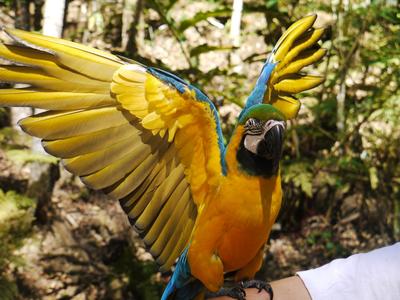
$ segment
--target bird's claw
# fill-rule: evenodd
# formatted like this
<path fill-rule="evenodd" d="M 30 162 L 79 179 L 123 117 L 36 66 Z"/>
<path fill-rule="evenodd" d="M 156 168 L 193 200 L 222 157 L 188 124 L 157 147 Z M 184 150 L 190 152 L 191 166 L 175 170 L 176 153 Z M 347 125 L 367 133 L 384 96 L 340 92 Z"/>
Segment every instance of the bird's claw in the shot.
<path fill-rule="evenodd" d="M 264 290 L 270 295 L 270 299 L 272 300 L 273 298 L 273 291 L 271 286 L 268 282 L 260 280 L 248 280 L 246 281 L 241 281 L 240 283 L 240 287 L 241 285 L 242 289 L 251 288 L 257 288 L 259 293 L 263 290 Z"/>
<path fill-rule="evenodd" d="M 227 296 L 238 300 L 245 300 L 246 298 L 246 293 L 243 287 L 240 285 L 241 286 L 236 286 L 228 288 L 229 287 L 224 288 L 226 287 L 221 288 L 218 292 L 214 293 L 210 292 L 207 292 L 205 296 L 206 299 L 217 297 Z"/>

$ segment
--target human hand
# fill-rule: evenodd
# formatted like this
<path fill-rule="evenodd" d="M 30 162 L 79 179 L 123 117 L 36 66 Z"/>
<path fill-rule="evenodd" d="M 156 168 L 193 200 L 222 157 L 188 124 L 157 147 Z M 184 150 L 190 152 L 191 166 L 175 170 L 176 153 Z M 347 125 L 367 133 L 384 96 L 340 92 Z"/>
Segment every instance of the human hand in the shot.
<path fill-rule="evenodd" d="M 302 280 L 297 276 L 293 276 L 276 281 L 270 283 L 274 293 L 274 297 L 273 300 L 290 300 L 294 299 L 299 300 L 312 300 Z M 245 289 L 246 295 L 246 300 L 270 300 L 270 296 L 267 292 L 263 290 L 259 292 L 256 288 L 251 288 L 249 289 Z M 225 296 L 221 297 L 209 298 L 209 300 L 232 300 L 232 298 Z"/>
<path fill-rule="evenodd" d="M 258 289 L 254 288 L 248 288 L 250 289 L 245 289 L 246 295 L 246 300 L 270 300 L 270 297 L 268 293 L 264 290 L 258 292 Z M 232 298 L 227 296 L 221 296 L 223 297 L 209 298 L 206 300 L 232 300 Z"/>

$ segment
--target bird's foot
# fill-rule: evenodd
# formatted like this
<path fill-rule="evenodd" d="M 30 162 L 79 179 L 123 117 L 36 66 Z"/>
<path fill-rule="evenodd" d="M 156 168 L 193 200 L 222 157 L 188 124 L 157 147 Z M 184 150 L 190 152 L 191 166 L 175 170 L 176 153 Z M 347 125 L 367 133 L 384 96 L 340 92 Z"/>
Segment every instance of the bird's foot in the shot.
<path fill-rule="evenodd" d="M 273 298 L 273 291 L 271 285 L 265 281 L 259 280 L 246 280 L 248 281 L 244 281 L 240 282 L 240 287 L 241 285 L 242 289 L 251 288 L 257 288 L 258 290 L 258 292 L 261 292 L 263 290 L 264 290 L 270 295 L 270 299 L 272 300 Z"/>
<path fill-rule="evenodd" d="M 240 284 L 239 286 L 229 287 L 225 287 L 221 288 L 218 292 L 207 292 L 205 295 L 205 299 L 208 299 L 218 297 L 226 296 L 239 300 L 245 300 L 246 298 L 246 294 L 244 290 Z"/>

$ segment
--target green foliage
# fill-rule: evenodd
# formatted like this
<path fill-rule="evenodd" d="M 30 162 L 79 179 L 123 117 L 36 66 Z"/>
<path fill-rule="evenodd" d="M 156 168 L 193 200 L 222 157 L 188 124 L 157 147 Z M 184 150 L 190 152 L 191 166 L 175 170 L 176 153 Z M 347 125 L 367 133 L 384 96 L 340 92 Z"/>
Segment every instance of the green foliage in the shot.
<path fill-rule="evenodd" d="M 201 21 L 207 20 L 208 18 L 213 17 L 230 17 L 230 16 L 232 12 L 231 8 L 221 7 L 223 8 L 218 8 L 215 10 L 197 13 L 194 17 L 185 19 L 183 20 L 176 26 L 178 31 L 183 33 L 185 30 L 189 28 L 194 26 Z"/>
<path fill-rule="evenodd" d="M 19 165 L 23 165 L 27 163 L 34 162 L 50 163 L 55 164 L 58 162 L 58 159 L 52 156 L 40 153 L 36 153 L 31 151 L 31 150 L 24 149 L 20 150 L 15 149 L 13 150 L 7 150 L 6 153 L 9 159 Z"/>
<path fill-rule="evenodd" d="M 15 0 L 4 0 L 0 1 L 0 6 L 4 5 L 8 7 L 11 7 L 12 5 Z"/>
<path fill-rule="evenodd" d="M 4 300 L 15 300 L 18 293 L 17 287 L 15 283 L 8 280 L 7 279 L 0 276 L 0 287 L 1 299 Z"/>
<path fill-rule="evenodd" d="M 5 275 L 6 267 L 11 263 L 21 263 L 19 257 L 14 254 L 14 251 L 23 245 L 24 240 L 29 234 L 31 230 L 34 217 L 34 210 L 37 202 L 32 199 L 18 194 L 12 191 L 5 193 L 0 189 L 0 294 L 2 295 L 2 299 L 13 299 L 17 292 L 15 283 L 10 282 Z"/>
<path fill-rule="evenodd" d="M 1 149 L 19 149 L 28 147 L 31 143 L 31 137 L 27 136 L 27 135 L 22 133 L 14 128 L 10 127 L 5 127 L 0 129 L 0 143 Z"/>
<path fill-rule="evenodd" d="M 206 44 L 201 44 L 203 45 L 200 45 L 191 49 L 190 52 L 190 56 L 191 58 L 196 57 L 203 53 L 206 53 L 212 51 L 226 51 L 231 50 L 234 48 L 230 46 L 224 47 L 210 46 Z"/>
<path fill-rule="evenodd" d="M 7 126 L 9 122 L 9 110 L 3 107 L 1 107 L 0 110 L 0 128 L 4 126 Z"/>
<path fill-rule="evenodd" d="M 304 192 L 308 197 L 312 197 L 312 181 L 313 175 L 311 171 L 311 168 L 309 164 L 305 162 L 293 162 L 295 163 L 290 163 L 286 165 L 284 170 L 283 177 L 283 183 L 287 183 L 291 182 L 296 188 L 300 188 L 302 192 Z"/>
<path fill-rule="evenodd" d="M 153 261 L 140 261 L 132 251 L 131 247 L 125 246 L 123 252 L 113 264 L 113 268 L 115 275 L 126 277 L 127 283 L 126 288 L 134 294 L 138 299 L 153 300 L 159 299 L 163 289 L 163 285 L 155 280 L 155 275 L 158 270 L 157 264 Z"/>
<path fill-rule="evenodd" d="M 34 218 L 33 213 L 37 202 L 30 198 L 18 194 L 12 191 L 5 193 L 0 190 L 0 240 L 3 240 L 0 244 L 0 260 L 0 270 L 4 267 L 6 262 L 9 260 L 11 251 L 17 248 L 21 241 L 31 229 L 31 225 Z"/>
<path fill-rule="evenodd" d="M 349 251 L 342 247 L 338 242 L 334 240 L 334 235 L 332 231 L 328 230 L 322 231 L 314 231 L 309 234 L 306 238 L 306 242 L 310 247 L 318 245 L 318 246 L 323 247 L 325 255 L 328 259 L 334 259 L 334 258 L 347 256 L 350 254 Z"/>

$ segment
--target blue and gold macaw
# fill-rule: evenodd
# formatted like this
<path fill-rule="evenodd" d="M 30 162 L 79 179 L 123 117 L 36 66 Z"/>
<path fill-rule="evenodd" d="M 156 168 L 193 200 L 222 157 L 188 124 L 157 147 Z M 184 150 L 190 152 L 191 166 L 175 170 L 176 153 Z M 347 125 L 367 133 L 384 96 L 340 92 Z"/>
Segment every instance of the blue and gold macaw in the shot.
<path fill-rule="evenodd" d="M 25 132 L 42 140 L 43 147 L 48 153 L 61 158 L 65 168 L 79 177 L 90 188 L 103 191 L 108 195 L 119 200 L 129 219 L 162 270 L 168 270 L 179 259 L 172 277 L 161 299 L 190 299 L 202 296 L 205 290 L 216 292 L 224 285 L 224 274 L 233 274 L 235 281 L 251 279 L 261 267 L 264 246 L 280 209 L 282 196 L 279 163 L 281 156 L 286 120 L 296 118 L 301 103 L 292 95 L 319 85 L 324 78 L 299 73 L 303 67 L 315 63 L 324 56 L 325 50 L 317 45 L 324 29 L 313 29 L 316 16 L 308 16 L 294 23 L 281 37 L 264 65 L 255 87 L 238 119 L 236 128 L 227 146 L 224 145 L 218 113 L 213 104 L 203 92 L 176 76 L 160 69 L 145 66 L 102 51 L 68 41 L 13 29 L 3 29 L 16 43 L 0 45 L 0 56 L 11 63 L 0 66 L 0 81 L 12 83 L 23 83 L 25 87 L 0 89 L 0 106 L 26 106 L 47 110 L 22 120 L 19 124 Z"/>

